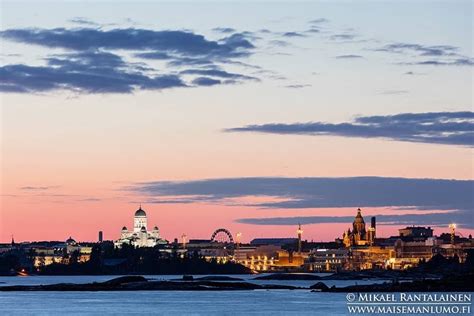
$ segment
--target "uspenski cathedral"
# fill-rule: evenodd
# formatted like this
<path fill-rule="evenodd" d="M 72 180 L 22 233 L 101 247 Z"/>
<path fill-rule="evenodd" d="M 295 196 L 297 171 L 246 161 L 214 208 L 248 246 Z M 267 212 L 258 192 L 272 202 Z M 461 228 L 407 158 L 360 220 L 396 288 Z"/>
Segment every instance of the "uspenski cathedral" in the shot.
<path fill-rule="evenodd" d="M 373 245 L 375 240 L 376 234 L 376 222 L 375 217 L 371 217 L 371 224 L 368 230 L 366 230 L 366 225 L 361 213 L 361 209 L 359 208 L 353 222 L 352 232 L 350 228 L 344 232 L 343 237 L 343 242 L 346 247 L 358 246 Z"/>
<path fill-rule="evenodd" d="M 147 230 L 147 216 L 145 211 L 141 207 L 135 212 L 134 219 L 134 223 L 133 230 L 129 231 L 125 225 L 121 231 L 121 238 L 114 242 L 116 247 L 121 247 L 123 243 L 128 244 L 137 247 L 153 247 L 160 244 L 167 244 L 167 241 L 161 238 L 159 229 L 156 225 L 151 231 Z"/>

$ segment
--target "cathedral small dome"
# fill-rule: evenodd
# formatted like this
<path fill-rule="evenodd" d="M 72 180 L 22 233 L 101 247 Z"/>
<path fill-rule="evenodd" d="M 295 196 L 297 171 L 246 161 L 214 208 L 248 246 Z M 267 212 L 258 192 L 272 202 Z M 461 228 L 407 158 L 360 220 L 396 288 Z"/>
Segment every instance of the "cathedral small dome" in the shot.
<path fill-rule="evenodd" d="M 66 244 L 71 245 L 76 244 L 76 241 L 71 237 L 70 237 L 66 240 Z"/>
<path fill-rule="evenodd" d="M 156 231 L 158 231 L 160 229 L 156 226 L 154 226 L 153 230 Z"/>
<path fill-rule="evenodd" d="M 141 207 L 140 205 L 140 207 L 135 213 L 135 217 L 146 217 L 146 213 L 145 212 Z"/>
<path fill-rule="evenodd" d="M 143 225 L 141 228 L 141 232 L 146 232 L 146 229 Z"/>
<path fill-rule="evenodd" d="M 127 231 L 127 227 L 125 225 L 122 229 L 122 231 Z"/>

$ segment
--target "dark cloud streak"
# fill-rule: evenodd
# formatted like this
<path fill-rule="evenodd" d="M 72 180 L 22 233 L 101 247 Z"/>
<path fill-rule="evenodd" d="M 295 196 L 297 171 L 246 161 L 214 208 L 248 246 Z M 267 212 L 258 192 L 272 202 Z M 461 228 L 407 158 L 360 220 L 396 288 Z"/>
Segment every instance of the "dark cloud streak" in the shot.
<path fill-rule="evenodd" d="M 370 215 L 372 216 L 376 216 L 378 225 L 420 225 L 420 224 L 428 226 L 441 226 L 446 227 L 451 223 L 456 223 L 459 227 L 468 228 L 474 228 L 473 215 L 471 211 L 449 211 L 451 212 L 420 214 L 382 214 Z M 257 225 L 292 225 L 305 224 L 348 223 L 348 226 L 353 220 L 353 216 L 303 216 L 299 217 L 280 217 L 258 218 L 245 218 L 237 219 L 236 222 L 239 223 Z"/>
<path fill-rule="evenodd" d="M 332 123 L 316 122 L 285 124 L 283 123 L 274 123 L 259 125 L 250 125 L 241 127 L 226 129 L 225 132 L 252 132 L 278 134 L 287 134 L 319 136 L 324 135 L 348 137 L 379 138 L 400 141 L 452 145 L 458 145 L 471 147 L 474 146 L 474 112 L 464 111 L 466 112 L 440 112 L 418 113 L 406 113 L 395 115 L 358 117 L 354 121 L 345 123 Z"/>
<path fill-rule="evenodd" d="M 421 209 L 470 209 L 474 204 L 474 181 L 466 180 L 423 179 L 375 177 L 317 178 L 283 178 L 256 177 L 252 178 L 230 178 L 175 182 L 160 181 L 139 183 L 127 189 L 150 196 L 167 196 L 190 197 L 199 196 L 201 200 L 215 201 L 220 199 L 250 196 L 265 196 L 282 198 L 284 201 L 264 202 L 256 204 L 254 206 L 269 208 L 318 208 L 341 207 L 414 207 Z"/>
<path fill-rule="evenodd" d="M 208 203 L 229 205 L 227 199 L 254 196 L 277 198 L 281 200 L 256 203 L 244 206 L 275 209 L 293 209 L 358 208 L 388 208 L 387 213 L 378 215 L 378 223 L 404 225 L 418 224 L 429 225 L 444 225 L 453 221 L 464 224 L 464 226 L 474 227 L 474 180 L 419 179 L 378 177 L 316 178 L 285 178 L 255 177 L 253 178 L 231 178 L 184 181 L 156 181 L 139 183 L 125 189 L 148 197 L 157 203 Z M 239 219 L 238 222 L 259 225 L 293 225 L 299 222 L 304 224 L 323 223 L 346 223 L 352 220 L 353 216 L 310 216 L 306 217 L 256 218 Z M 399 210 L 412 210 L 412 214 L 395 214 Z M 436 213 L 418 214 L 416 210 L 437 211 Z"/>

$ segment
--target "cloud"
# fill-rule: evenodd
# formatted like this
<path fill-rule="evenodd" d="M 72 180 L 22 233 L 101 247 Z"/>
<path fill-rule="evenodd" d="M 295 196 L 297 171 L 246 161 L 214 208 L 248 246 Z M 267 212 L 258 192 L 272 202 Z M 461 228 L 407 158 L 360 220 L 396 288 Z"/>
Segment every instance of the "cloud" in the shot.
<path fill-rule="evenodd" d="M 139 53 L 135 54 L 135 57 L 146 59 L 159 60 L 168 60 L 173 58 L 172 56 L 167 53 L 161 52 L 145 52 L 143 53 Z"/>
<path fill-rule="evenodd" d="M 313 85 L 310 84 L 293 84 L 284 86 L 286 88 L 294 89 L 298 89 L 310 87 Z"/>
<path fill-rule="evenodd" d="M 221 78 L 234 79 L 255 80 L 259 80 L 255 77 L 232 73 L 221 70 L 215 69 L 189 69 L 179 72 L 182 74 L 189 74 L 202 75 Z"/>
<path fill-rule="evenodd" d="M 272 40 L 270 41 L 269 42 L 269 43 L 271 46 L 286 47 L 290 45 L 290 43 L 286 41 L 278 40 Z"/>
<path fill-rule="evenodd" d="M 307 36 L 301 33 L 292 31 L 290 32 L 286 32 L 282 34 L 283 37 L 287 37 L 291 38 L 298 37 L 305 37 Z"/>
<path fill-rule="evenodd" d="M 152 90 L 159 90 L 187 86 L 178 76 L 170 74 L 160 75 L 149 75 L 138 67 L 132 67 L 124 62 L 121 57 L 110 53 L 100 52 L 82 52 L 63 55 L 59 57 L 51 57 L 47 59 L 47 66 L 6 65 L 0 68 L 0 91 L 11 92 L 19 89 L 23 92 L 34 93 L 58 90 L 68 90 L 80 93 L 130 93 L 137 89 Z"/>
<path fill-rule="evenodd" d="M 105 30 L 89 28 L 80 28 L 68 29 L 64 28 L 46 29 L 33 28 L 35 29 L 10 29 L 0 32 L 0 37 L 17 42 L 54 48 L 61 48 L 79 51 L 84 51 L 97 49 L 132 50 L 152 50 L 160 52 L 166 52 L 188 56 L 213 56 L 218 58 L 243 56 L 250 55 L 248 49 L 255 48 L 242 34 L 234 34 L 219 41 L 207 40 L 204 36 L 190 32 L 170 30 L 159 31 L 134 28 Z"/>
<path fill-rule="evenodd" d="M 319 18 L 315 19 L 312 20 L 308 22 L 311 24 L 319 24 L 328 23 L 329 21 L 328 19 L 324 18 Z"/>
<path fill-rule="evenodd" d="M 472 219 L 473 215 L 472 211 L 452 211 L 448 212 L 442 212 L 423 214 L 382 214 L 370 215 L 377 217 L 377 225 L 419 225 L 445 227 L 452 223 L 456 223 L 459 227 L 468 228 L 474 228 L 474 222 Z M 348 225 L 353 221 L 354 217 L 352 216 L 301 216 L 297 217 L 279 217 L 257 218 L 245 218 L 237 219 L 236 222 L 245 224 L 260 225 L 287 225 L 310 224 L 341 223 L 347 223 Z"/>
<path fill-rule="evenodd" d="M 333 34 L 335 35 L 331 35 L 330 38 L 331 40 L 340 41 L 348 41 L 352 40 L 358 36 L 354 34 Z"/>
<path fill-rule="evenodd" d="M 219 84 L 221 84 L 221 81 L 219 80 L 206 77 L 197 77 L 199 78 L 195 78 L 192 82 L 194 82 L 192 83 L 198 86 L 211 86 Z"/>
<path fill-rule="evenodd" d="M 321 28 L 323 28 L 323 25 L 329 23 L 329 20 L 324 18 L 317 18 L 319 19 L 314 19 L 310 21 L 309 20 L 310 28 L 304 32 L 308 33 L 319 33 L 321 32 Z"/>
<path fill-rule="evenodd" d="M 442 66 L 474 66 L 474 59 L 459 54 L 459 48 L 451 45 L 434 45 L 434 46 L 409 43 L 392 43 L 376 49 L 374 50 L 377 51 L 409 55 L 417 59 L 415 61 L 405 62 L 399 64 L 406 65 Z M 424 59 L 428 57 L 429 59 Z"/>
<path fill-rule="evenodd" d="M 180 58 L 175 58 L 167 63 L 168 66 L 173 67 L 196 66 L 214 66 L 214 62 L 212 60 L 204 58 L 198 58 L 182 57 Z M 226 63 L 231 63 L 228 61 L 226 61 Z"/>
<path fill-rule="evenodd" d="M 424 143 L 467 146 L 470 147 L 474 146 L 474 112 L 468 111 L 462 112 L 439 112 L 417 113 L 404 113 L 395 115 L 377 116 L 366 116 L 358 117 L 351 122 L 337 123 L 313 122 L 288 124 L 280 123 L 274 123 L 259 125 L 249 125 L 241 127 L 226 129 L 225 132 L 253 132 L 277 134 L 289 134 L 318 136 L 325 135 L 348 137 L 377 138 L 399 141 Z"/>
<path fill-rule="evenodd" d="M 472 58 L 459 58 L 457 59 L 445 61 L 435 60 L 427 60 L 415 62 L 402 63 L 404 64 L 409 65 L 419 65 L 440 66 L 473 66 L 474 64 L 474 59 Z"/>
<path fill-rule="evenodd" d="M 421 56 L 451 56 L 457 54 L 458 48 L 453 46 L 447 45 L 442 45 L 430 46 L 417 44 L 407 43 L 394 43 L 388 44 L 375 50 L 380 51 L 384 51 L 394 53 L 415 53 Z"/>
<path fill-rule="evenodd" d="M 425 75 L 422 73 L 420 73 L 412 71 L 408 71 L 402 74 L 407 75 L 414 76 L 421 75 Z"/>
<path fill-rule="evenodd" d="M 152 203 L 204 203 L 225 204 L 230 199 L 238 200 L 249 196 L 266 197 L 270 199 L 256 199 L 260 202 L 245 205 L 261 208 L 295 209 L 310 208 L 316 209 L 335 208 L 388 208 L 393 212 L 407 209 L 412 210 L 413 214 L 377 214 L 378 223 L 404 225 L 418 224 L 429 225 L 444 225 L 453 221 L 474 227 L 473 215 L 474 209 L 474 180 L 423 179 L 378 177 L 359 177 L 325 178 L 309 177 L 303 178 L 261 177 L 252 178 L 228 178 L 185 181 L 156 181 L 137 183 L 126 189 L 151 198 Z M 297 223 L 339 223 L 352 221 L 353 216 L 308 216 L 310 217 L 254 218 L 239 219 L 237 222 L 260 225 L 293 225 Z M 416 210 L 424 210 L 423 215 Z M 436 213 L 426 213 L 427 209 Z"/>
<path fill-rule="evenodd" d="M 221 69 L 216 63 L 243 65 L 236 59 L 249 56 L 255 46 L 248 39 L 252 36 L 248 32 L 236 33 L 216 41 L 206 39 L 204 36 L 187 31 L 178 31 L 168 30 L 160 31 L 134 28 L 105 30 L 90 28 L 66 28 L 44 29 L 36 28 L 32 29 L 9 29 L 0 32 L 0 37 L 5 40 L 53 48 L 61 48 L 67 51 L 60 55 L 49 55 L 43 59 L 47 64 L 33 66 L 21 64 L 11 64 L 0 67 L 0 92 L 35 93 L 65 90 L 81 93 L 131 93 L 138 90 L 160 90 L 181 87 L 239 83 L 244 80 L 259 80 L 255 77 L 236 73 L 231 73 Z M 161 72 L 145 63 L 150 60 L 165 60 L 168 67 L 201 66 L 213 67 L 213 70 L 189 70 L 186 75 L 194 75 L 187 82 L 174 72 Z M 124 51 L 130 51 L 133 57 L 143 59 L 141 63 L 130 63 L 124 55 Z M 207 78 L 212 76 L 230 79 L 223 81 Z"/>
<path fill-rule="evenodd" d="M 321 31 L 320 29 L 315 27 L 311 27 L 311 28 L 305 31 L 305 32 L 310 33 L 320 33 Z"/>
<path fill-rule="evenodd" d="M 19 188 L 20 190 L 31 191 L 42 191 L 54 189 L 61 187 L 59 186 L 55 185 L 57 186 L 24 186 Z"/>
<path fill-rule="evenodd" d="M 69 22 L 76 24 L 90 26 L 97 26 L 101 25 L 88 19 L 83 17 L 75 17 L 69 20 Z"/>
<path fill-rule="evenodd" d="M 346 55 L 340 55 L 335 57 L 335 58 L 340 59 L 363 59 L 364 57 L 360 55 L 350 54 Z"/>
<path fill-rule="evenodd" d="M 307 208 L 358 207 L 414 207 L 418 209 L 435 210 L 454 210 L 473 209 L 474 203 L 474 180 L 421 179 L 378 177 L 316 178 L 318 177 L 298 178 L 266 177 L 254 177 L 252 178 L 233 178 L 211 179 L 188 181 L 155 181 L 138 183 L 126 188 L 136 193 L 152 197 L 165 197 L 169 196 L 185 198 L 198 196 L 201 201 L 217 201 L 228 198 L 235 198 L 249 196 L 258 196 L 279 197 L 278 201 L 255 203 L 257 207 L 290 209 Z"/>
<path fill-rule="evenodd" d="M 227 27 L 218 27 L 211 29 L 216 32 L 225 33 L 233 33 L 238 32 L 235 29 Z"/>

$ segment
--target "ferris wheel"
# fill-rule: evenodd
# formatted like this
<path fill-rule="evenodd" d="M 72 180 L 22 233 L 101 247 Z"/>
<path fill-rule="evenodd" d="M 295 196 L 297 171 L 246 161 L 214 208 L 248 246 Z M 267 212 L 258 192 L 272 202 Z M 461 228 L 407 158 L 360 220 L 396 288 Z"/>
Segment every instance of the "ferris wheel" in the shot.
<path fill-rule="evenodd" d="M 225 244 L 233 244 L 234 242 L 232 234 L 226 229 L 222 228 L 220 228 L 215 231 L 214 232 L 211 237 L 211 242 L 215 242 Z"/>

